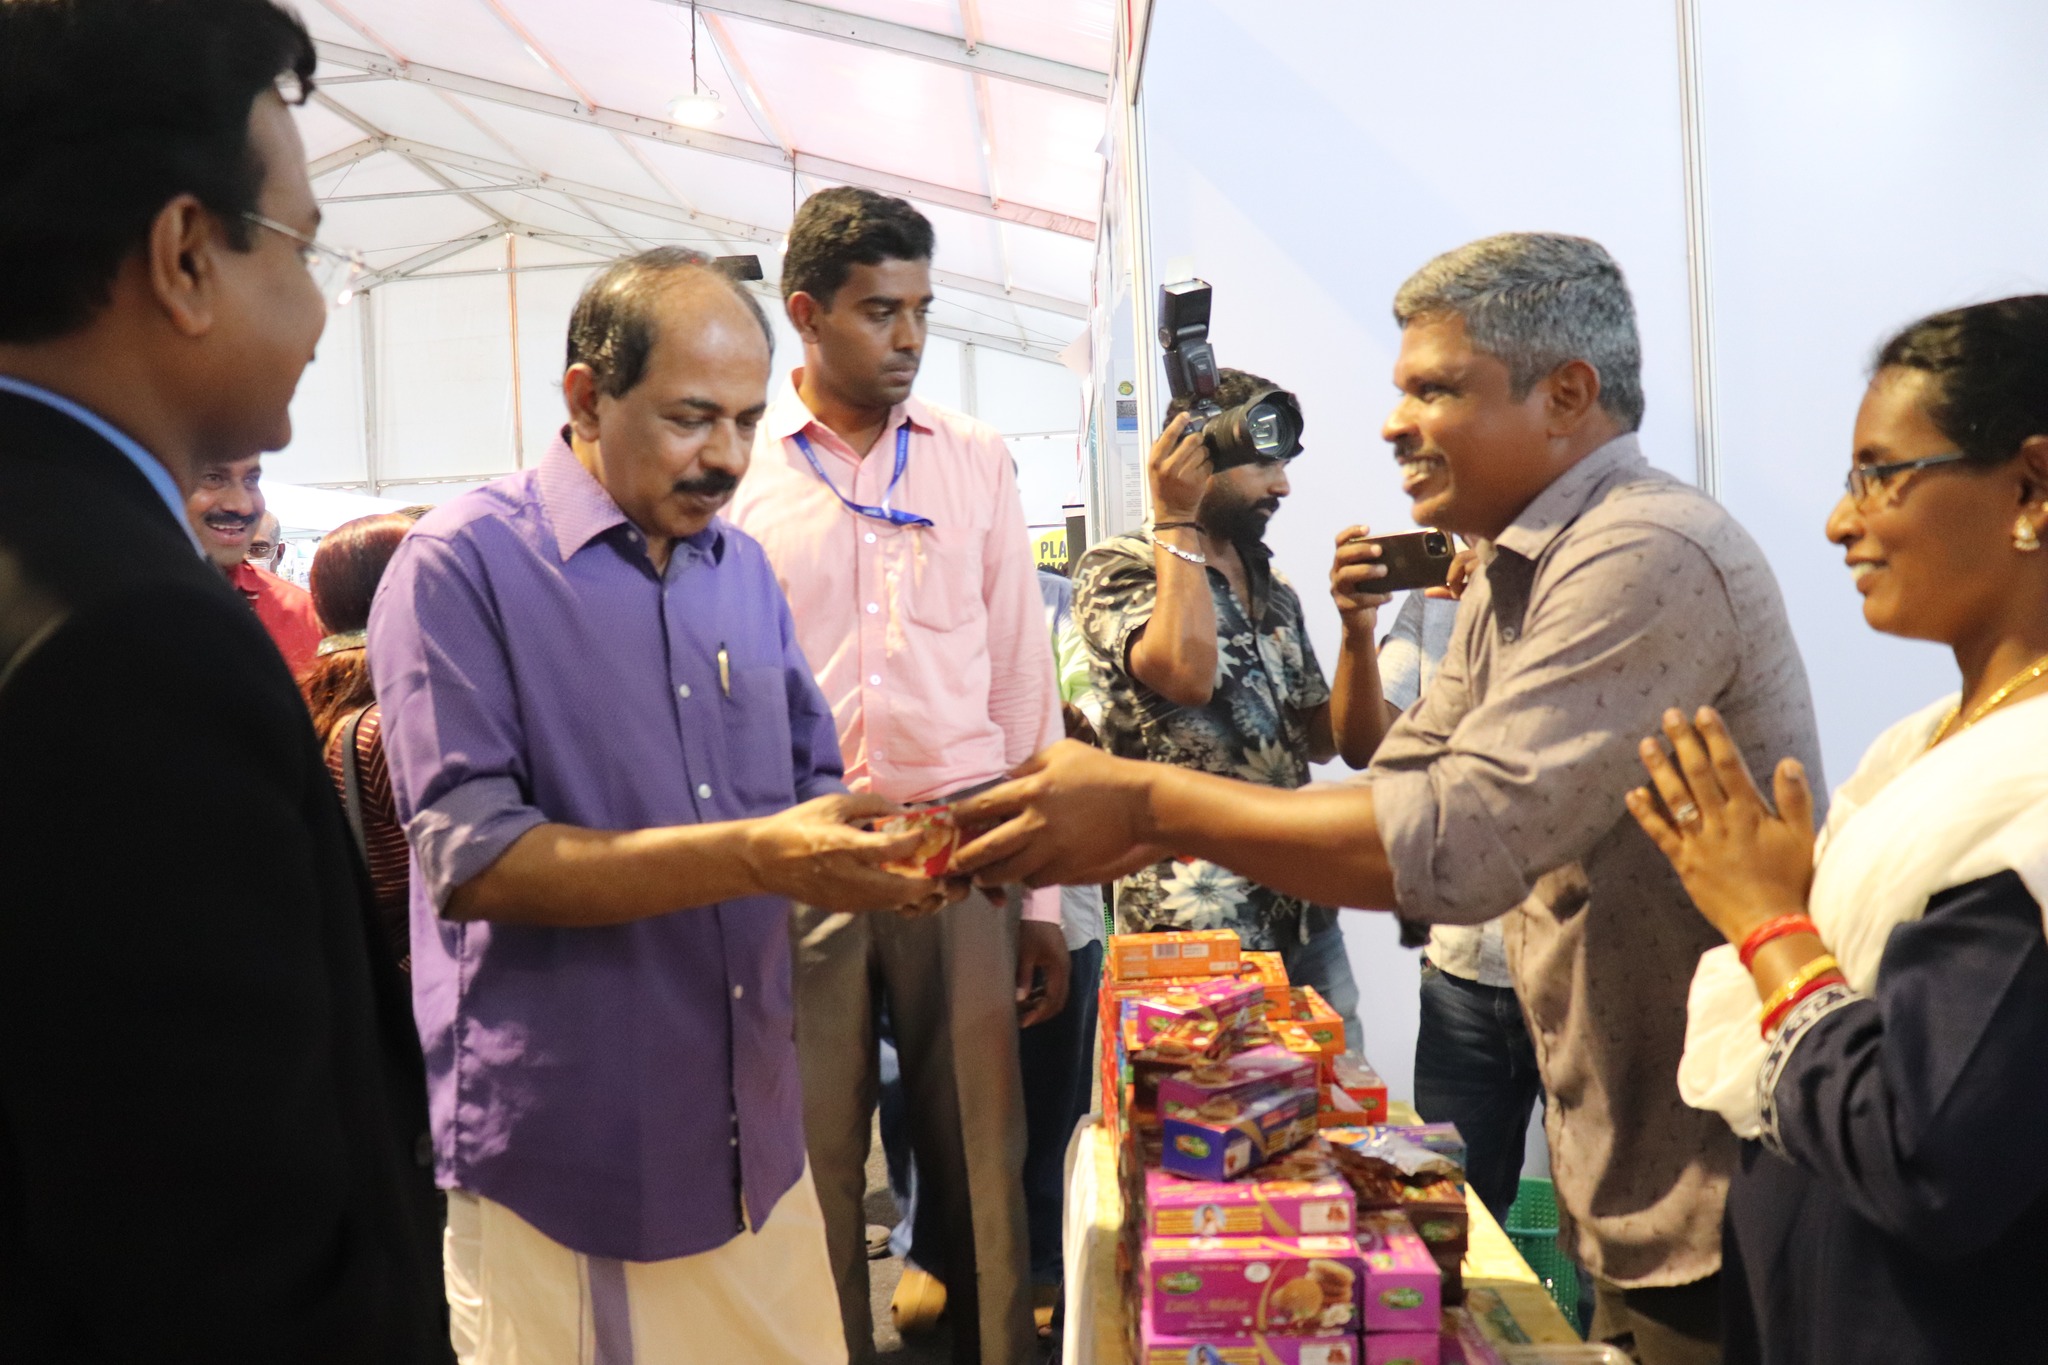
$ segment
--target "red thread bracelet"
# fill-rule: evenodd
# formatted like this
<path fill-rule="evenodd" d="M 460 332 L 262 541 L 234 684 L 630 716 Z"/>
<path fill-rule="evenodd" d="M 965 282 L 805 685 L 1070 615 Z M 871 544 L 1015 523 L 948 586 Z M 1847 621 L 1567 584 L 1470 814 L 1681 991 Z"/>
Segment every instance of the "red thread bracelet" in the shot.
<path fill-rule="evenodd" d="M 1817 927 L 1808 915 L 1799 914 L 1777 917 L 1763 923 L 1745 937 L 1738 949 L 1738 957 L 1745 970 L 1750 967 L 1756 955 L 1764 945 L 1775 939 L 1803 932 L 1818 934 Z"/>
<path fill-rule="evenodd" d="M 1802 1001 L 1826 986 L 1837 984 L 1846 984 L 1846 977 L 1837 969 L 1830 969 L 1811 980 L 1761 1022 L 1760 1033 L 1767 1042 L 1772 1033 L 1797 1006 Z"/>

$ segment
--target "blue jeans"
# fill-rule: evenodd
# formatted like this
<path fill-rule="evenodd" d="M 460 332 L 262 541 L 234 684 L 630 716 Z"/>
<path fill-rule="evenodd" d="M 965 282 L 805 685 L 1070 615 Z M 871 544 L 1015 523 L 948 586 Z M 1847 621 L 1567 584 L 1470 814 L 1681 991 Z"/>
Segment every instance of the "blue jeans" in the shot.
<path fill-rule="evenodd" d="M 1018 1034 L 1028 1145 L 1023 1172 L 1029 1231 L 1031 1274 L 1035 1284 L 1058 1284 L 1061 1280 L 1065 1151 L 1075 1125 L 1089 1112 L 1092 1086 L 1092 1057 L 1098 1009 L 1097 988 L 1104 950 L 1100 941 L 1070 952 L 1069 994 L 1060 1014 Z M 917 1176 L 904 1115 L 905 1101 L 885 1009 L 879 1022 L 880 1052 L 879 1125 L 891 1189 L 902 1218 L 890 1234 L 891 1253 L 944 1280 L 943 1238 L 918 1215 Z"/>
<path fill-rule="evenodd" d="M 1297 986 L 1312 986 L 1341 1018 L 1345 1027 L 1346 1051 L 1364 1057 L 1362 1030 L 1357 1015 L 1359 993 L 1345 948 L 1340 922 L 1334 921 L 1326 927 L 1312 932 L 1306 944 L 1292 937 L 1279 948 L 1290 983 Z"/>
<path fill-rule="evenodd" d="M 1455 1122 L 1468 1145 L 1467 1179 L 1491 1213 L 1504 1225 L 1517 1194 L 1531 1112 L 1542 1096 L 1542 1084 L 1523 1015 L 1513 989 L 1487 986 L 1443 971 L 1425 959 L 1421 968 L 1420 1019 L 1415 1062 L 1415 1106 L 1426 1122 Z"/>

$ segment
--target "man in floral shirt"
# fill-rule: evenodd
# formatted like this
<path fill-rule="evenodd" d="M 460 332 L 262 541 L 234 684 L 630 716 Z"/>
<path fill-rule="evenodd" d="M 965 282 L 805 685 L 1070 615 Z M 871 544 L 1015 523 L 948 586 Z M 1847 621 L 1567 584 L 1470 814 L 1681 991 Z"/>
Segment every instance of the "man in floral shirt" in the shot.
<path fill-rule="evenodd" d="M 1373 613 L 1386 597 L 1334 591 L 1345 636 L 1334 692 L 1315 657 L 1295 590 L 1271 568 L 1263 530 L 1288 490 L 1285 459 L 1257 460 L 1214 473 L 1202 435 L 1186 433 L 1186 417 L 1178 414 L 1154 446 L 1148 464 L 1155 521 L 1145 532 L 1111 538 L 1090 549 L 1076 567 L 1074 609 L 1102 703 L 1101 742 L 1113 753 L 1284 788 L 1305 786 L 1311 764 L 1342 756 L 1351 767 L 1364 767 L 1389 723 L 1376 666 Z M 1207 861 L 1180 859 L 1149 866 L 1119 882 L 1116 892 L 1118 926 L 1123 932 L 1232 928 L 1247 949 L 1280 951 L 1293 982 L 1314 986 L 1344 1019 L 1349 1047 L 1358 1049 L 1357 992 L 1334 910 L 1274 892 Z M 1256 376 L 1224 369 L 1215 401 L 1229 408 L 1272 386 Z"/>

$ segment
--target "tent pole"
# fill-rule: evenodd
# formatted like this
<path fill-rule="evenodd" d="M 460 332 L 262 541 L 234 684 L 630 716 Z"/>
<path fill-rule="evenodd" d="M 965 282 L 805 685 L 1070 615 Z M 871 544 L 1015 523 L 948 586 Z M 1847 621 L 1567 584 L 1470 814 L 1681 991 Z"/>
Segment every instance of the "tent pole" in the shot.
<path fill-rule="evenodd" d="M 508 302 L 511 373 L 513 453 L 515 469 L 524 469 L 523 410 L 520 358 L 520 327 L 517 278 L 516 235 L 506 234 L 506 276 Z"/>

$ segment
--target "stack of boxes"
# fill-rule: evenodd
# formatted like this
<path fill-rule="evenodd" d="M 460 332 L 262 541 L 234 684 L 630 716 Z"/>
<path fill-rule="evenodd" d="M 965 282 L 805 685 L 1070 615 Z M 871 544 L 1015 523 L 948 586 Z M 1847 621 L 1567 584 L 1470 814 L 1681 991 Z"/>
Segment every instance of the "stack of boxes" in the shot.
<path fill-rule="evenodd" d="M 1461 1142 L 1447 1125 L 1423 1129 L 1420 1143 L 1398 1143 L 1386 1126 L 1386 1086 L 1361 1061 L 1346 1056 L 1343 1022 L 1312 988 L 1291 986 L 1277 953 L 1244 953 L 1230 930 L 1111 937 L 1101 996 L 1103 1109 L 1116 1149 L 1128 1218 L 1118 1260 L 1133 1304 L 1133 1348 L 1140 1365 L 1436 1365 L 1448 1359 L 1483 1365 L 1487 1357 L 1455 1348 L 1459 1326 L 1444 1315 L 1446 1284 L 1456 1296 L 1464 1239 Z M 1414 1220 L 1420 1217 L 1441 1237 L 1430 1242 Z"/>

